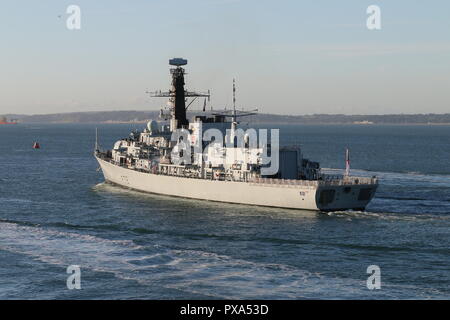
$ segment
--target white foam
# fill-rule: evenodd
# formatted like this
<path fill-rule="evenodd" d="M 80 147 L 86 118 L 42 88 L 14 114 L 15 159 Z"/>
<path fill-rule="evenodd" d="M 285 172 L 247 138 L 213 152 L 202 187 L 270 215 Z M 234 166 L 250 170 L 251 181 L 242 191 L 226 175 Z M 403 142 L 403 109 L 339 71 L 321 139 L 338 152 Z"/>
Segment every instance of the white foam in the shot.
<path fill-rule="evenodd" d="M 198 250 L 179 250 L 171 249 L 152 243 L 144 247 L 129 240 L 113 240 L 91 235 L 38 227 L 21 226 L 14 223 L 0 222 L 0 249 L 29 256 L 46 263 L 66 267 L 72 264 L 80 265 L 84 269 L 111 273 L 121 279 L 135 281 L 143 285 L 152 286 L 156 285 L 191 293 L 220 298 L 239 299 L 257 299 L 272 298 L 276 299 L 321 298 L 354 298 L 370 296 L 363 280 L 330 277 L 282 264 L 259 263 Z M 390 286 L 390 289 L 382 293 L 382 297 L 398 297 L 406 288 L 401 286 Z M 439 292 L 432 293 L 422 290 L 425 294 L 440 295 Z M 416 295 L 415 288 L 410 288 Z"/>

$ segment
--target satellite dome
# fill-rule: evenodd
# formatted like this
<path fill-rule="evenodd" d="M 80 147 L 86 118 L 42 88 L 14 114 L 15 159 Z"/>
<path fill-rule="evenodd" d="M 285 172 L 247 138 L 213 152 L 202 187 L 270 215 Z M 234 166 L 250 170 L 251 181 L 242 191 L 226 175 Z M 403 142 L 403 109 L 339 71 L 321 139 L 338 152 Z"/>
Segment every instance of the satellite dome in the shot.
<path fill-rule="evenodd" d="M 154 120 L 150 120 L 147 124 L 147 129 L 152 133 L 158 132 L 159 131 L 159 127 L 158 122 Z"/>

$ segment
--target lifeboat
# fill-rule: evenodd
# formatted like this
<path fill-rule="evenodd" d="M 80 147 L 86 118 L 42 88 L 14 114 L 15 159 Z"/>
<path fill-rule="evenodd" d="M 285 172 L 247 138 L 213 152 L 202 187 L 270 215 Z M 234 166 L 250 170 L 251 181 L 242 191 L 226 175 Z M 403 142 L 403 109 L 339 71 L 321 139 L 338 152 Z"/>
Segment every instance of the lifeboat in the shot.
<path fill-rule="evenodd" d="M 33 147 L 33 149 L 40 149 L 40 144 L 38 142 L 34 142 Z"/>

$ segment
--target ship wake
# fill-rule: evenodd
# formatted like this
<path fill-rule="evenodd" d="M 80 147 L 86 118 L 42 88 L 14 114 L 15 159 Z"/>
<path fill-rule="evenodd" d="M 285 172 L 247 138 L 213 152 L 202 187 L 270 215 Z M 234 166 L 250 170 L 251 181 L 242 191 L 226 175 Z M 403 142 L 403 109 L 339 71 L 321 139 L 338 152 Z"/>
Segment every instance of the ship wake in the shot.
<path fill-rule="evenodd" d="M 107 239 L 92 235 L 75 232 L 68 232 L 37 226 L 28 226 L 7 222 L 0 222 L 0 250 L 26 255 L 44 263 L 65 267 L 74 264 L 79 265 L 81 269 L 110 273 L 122 280 L 132 281 L 144 286 L 164 288 L 184 292 L 186 296 L 235 299 L 304 299 L 317 298 L 323 299 L 346 298 L 394 298 L 404 294 L 405 289 L 415 298 L 440 297 L 441 292 L 429 292 L 424 289 L 385 284 L 382 292 L 369 292 L 365 285 L 365 280 L 333 277 L 287 265 L 255 262 L 200 250 L 182 250 L 175 248 L 170 248 L 156 244 L 139 245 L 132 241 L 121 239 Z"/>

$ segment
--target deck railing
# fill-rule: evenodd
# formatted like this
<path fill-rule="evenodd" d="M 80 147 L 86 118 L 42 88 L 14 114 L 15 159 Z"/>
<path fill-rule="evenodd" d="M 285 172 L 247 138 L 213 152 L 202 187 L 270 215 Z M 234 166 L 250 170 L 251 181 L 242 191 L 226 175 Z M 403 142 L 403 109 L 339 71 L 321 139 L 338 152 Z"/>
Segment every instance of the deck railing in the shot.
<path fill-rule="evenodd" d="M 302 186 L 305 187 L 333 186 L 356 185 L 375 185 L 379 183 L 377 177 L 366 177 L 352 176 L 332 175 L 322 174 L 318 180 L 300 180 L 284 179 L 262 178 L 253 178 L 241 182 L 245 182 L 264 185 L 274 185 L 290 187 Z M 97 153 L 97 156 L 102 159 L 113 164 L 123 167 L 128 168 L 127 164 L 120 165 L 113 160 L 104 153 Z M 164 173 L 159 171 L 157 172 L 151 172 L 155 174 L 168 175 L 172 175 L 174 174 Z M 174 175 L 175 176 L 190 178 L 195 178 L 191 176 Z"/>
<path fill-rule="evenodd" d="M 370 185 L 377 184 L 378 182 L 376 177 L 358 177 L 354 176 L 344 177 L 326 176 L 322 176 L 322 179 L 318 180 L 293 180 L 283 179 L 261 178 L 255 178 L 249 181 L 251 183 L 270 185 L 298 186 L 318 187 L 319 186 L 330 186 L 353 185 Z"/>
<path fill-rule="evenodd" d="M 293 186 L 300 186 L 317 187 L 319 182 L 316 180 L 295 180 L 283 179 L 261 178 L 255 178 L 248 181 L 248 182 L 257 184 L 270 185 L 274 185 Z"/>
<path fill-rule="evenodd" d="M 370 177 L 348 176 L 343 176 L 339 177 L 331 176 L 327 176 L 325 175 L 323 179 L 318 181 L 320 185 L 354 185 L 362 184 L 363 185 L 371 185 L 378 184 L 378 179 L 375 177 Z"/>

